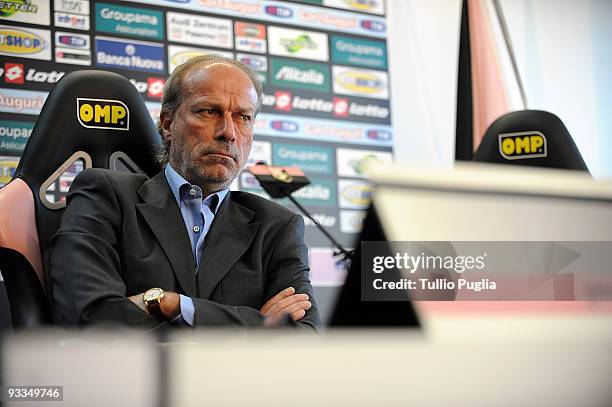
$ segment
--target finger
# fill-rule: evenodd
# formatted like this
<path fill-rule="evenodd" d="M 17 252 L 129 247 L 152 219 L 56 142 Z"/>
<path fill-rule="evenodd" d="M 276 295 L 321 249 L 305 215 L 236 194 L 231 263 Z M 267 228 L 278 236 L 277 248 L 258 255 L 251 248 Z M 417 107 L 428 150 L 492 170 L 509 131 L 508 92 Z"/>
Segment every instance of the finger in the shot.
<path fill-rule="evenodd" d="M 307 294 L 295 294 L 282 300 L 276 303 L 269 307 L 265 313 L 266 314 L 276 313 L 281 312 L 281 310 L 286 308 L 292 305 L 302 301 L 307 301 L 309 298 Z"/>
<path fill-rule="evenodd" d="M 292 287 L 288 287 L 280 292 L 270 299 L 264 304 L 260 310 L 260 312 L 264 313 L 268 312 L 271 307 L 278 302 L 283 299 L 294 294 L 296 290 Z"/>
<path fill-rule="evenodd" d="M 280 309 L 282 309 L 287 307 L 298 302 L 304 301 L 308 301 L 310 297 L 306 294 L 295 294 L 291 296 L 281 300 L 275 305 Z"/>
<path fill-rule="evenodd" d="M 299 310 L 291 314 L 291 316 L 292 320 L 297 322 L 298 321 L 304 317 L 306 313 L 306 311 L 302 309 L 303 310 Z"/>
<path fill-rule="evenodd" d="M 307 310 L 311 308 L 312 304 L 308 301 L 303 301 L 296 303 L 289 306 L 285 308 L 281 309 L 276 312 L 274 312 L 274 314 L 279 315 L 291 315 L 291 314 L 300 310 Z"/>

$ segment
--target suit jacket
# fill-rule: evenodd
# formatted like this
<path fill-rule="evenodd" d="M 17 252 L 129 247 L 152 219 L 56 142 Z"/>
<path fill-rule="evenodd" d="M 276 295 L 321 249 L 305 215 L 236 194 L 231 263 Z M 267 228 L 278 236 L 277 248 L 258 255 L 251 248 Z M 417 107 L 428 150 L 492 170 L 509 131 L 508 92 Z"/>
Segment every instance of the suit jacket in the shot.
<path fill-rule="evenodd" d="M 308 293 L 313 306 L 299 322 L 300 326 L 317 327 L 320 320 L 309 279 L 308 250 L 303 241 L 304 223 L 300 216 L 279 205 L 252 194 L 234 191 L 227 196 L 219 207 L 206 239 L 203 256 L 197 274 L 187 231 L 178 206 L 162 172 L 150 179 L 138 174 L 121 173 L 100 169 L 87 169 L 76 177 L 67 196 L 67 206 L 58 231 L 52 240 L 51 273 L 56 321 L 66 325 L 76 325 L 110 321 L 152 329 L 167 324 L 145 313 L 126 297 L 141 293 L 152 287 L 158 287 L 192 297 L 195 309 L 195 326 L 228 325 L 260 325 L 264 317 L 257 311 L 268 299 L 289 286 L 293 286 L 297 293 Z"/>

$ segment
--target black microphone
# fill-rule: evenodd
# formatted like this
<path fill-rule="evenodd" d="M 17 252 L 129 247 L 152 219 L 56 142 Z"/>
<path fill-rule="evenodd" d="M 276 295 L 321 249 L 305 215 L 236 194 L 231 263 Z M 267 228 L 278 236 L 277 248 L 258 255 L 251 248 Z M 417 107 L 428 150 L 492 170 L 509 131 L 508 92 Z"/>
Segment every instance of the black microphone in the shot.
<path fill-rule="evenodd" d="M 350 260 L 352 253 L 347 250 L 339 244 L 336 240 L 307 210 L 293 198 L 292 193 L 310 184 L 303 171 L 297 167 L 284 167 L 267 165 L 265 162 L 260 161 L 254 165 L 246 168 L 258 181 L 267 194 L 274 198 L 287 198 L 306 216 L 312 221 L 315 225 L 332 243 L 337 249 L 334 253 L 335 256 L 342 256 L 341 260 L 346 261 Z"/>

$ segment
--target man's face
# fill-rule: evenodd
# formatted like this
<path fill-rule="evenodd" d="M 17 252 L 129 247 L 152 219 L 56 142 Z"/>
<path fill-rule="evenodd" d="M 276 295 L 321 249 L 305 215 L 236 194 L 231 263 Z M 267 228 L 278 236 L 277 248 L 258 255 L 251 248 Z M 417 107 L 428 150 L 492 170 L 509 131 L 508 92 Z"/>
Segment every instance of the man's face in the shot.
<path fill-rule="evenodd" d="M 212 192 L 227 188 L 238 175 L 246 161 L 252 147 L 254 117 L 257 101 L 257 95 L 253 83 L 243 71 L 233 65 L 225 63 L 214 63 L 204 67 L 194 66 L 184 75 L 182 86 L 185 93 L 185 98 L 172 117 L 161 117 L 165 137 L 170 143 L 169 163 L 190 183 L 200 185 L 205 191 Z"/>

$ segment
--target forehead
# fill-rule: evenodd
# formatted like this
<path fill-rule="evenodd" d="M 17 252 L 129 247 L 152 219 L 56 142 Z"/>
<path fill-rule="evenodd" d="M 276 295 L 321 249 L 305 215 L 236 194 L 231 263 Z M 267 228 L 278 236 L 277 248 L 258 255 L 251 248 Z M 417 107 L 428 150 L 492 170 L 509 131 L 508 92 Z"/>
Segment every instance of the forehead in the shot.
<path fill-rule="evenodd" d="M 246 73 L 236 66 L 227 63 L 219 62 L 201 66 L 194 66 L 186 73 L 183 79 L 183 88 L 191 98 L 207 97 L 208 98 L 231 98 L 244 103 L 249 103 L 255 105 L 257 102 L 257 95 L 254 84 Z"/>

